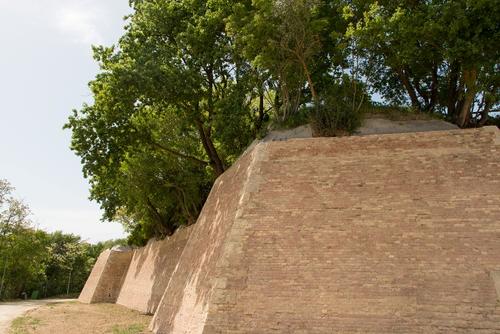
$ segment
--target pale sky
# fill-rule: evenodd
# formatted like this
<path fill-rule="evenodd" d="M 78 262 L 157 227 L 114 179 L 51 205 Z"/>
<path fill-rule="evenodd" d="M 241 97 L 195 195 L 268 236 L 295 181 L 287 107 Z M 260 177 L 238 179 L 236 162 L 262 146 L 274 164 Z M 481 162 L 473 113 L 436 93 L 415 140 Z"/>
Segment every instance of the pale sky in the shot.
<path fill-rule="evenodd" d="M 82 175 L 80 162 L 70 149 L 70 131 L 61 129 L 73 108 L 80 108 L 83 102 L 91 102 L 91 97 L 87 84 L 97 73 L 97 67 L 91 55 L 91 44 L 112 45 L 123 33 L 123 17 L 130 12 L 127 0 L 0 0 L 0 178 L 7 179 L 16 189 L 16 196 L 23 199 L 32 209 L 34 222 L 41 228 L 48 231 L 60 230 L 79 235 L 84 239 L 93 242 L 122 237 L 125 235 L 119 223 L 100 223 L 101 214 L 97 205 L 88 200 L 88 184 Z"/>

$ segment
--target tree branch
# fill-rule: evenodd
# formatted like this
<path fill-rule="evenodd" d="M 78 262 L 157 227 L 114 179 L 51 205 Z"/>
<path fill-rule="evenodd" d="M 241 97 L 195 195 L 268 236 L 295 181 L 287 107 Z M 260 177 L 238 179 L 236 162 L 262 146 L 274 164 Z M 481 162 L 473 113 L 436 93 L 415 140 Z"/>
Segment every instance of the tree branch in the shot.
<path fill-rule="evenodd" d="M 210 163 L 207 161 L 205 161 L 193 156 L 187 155 L 185 154 L 172 149 L 164 146 L 154 141 L 151 141 L 151 144 L 155 147 L 163 151 L 176 156 L 182 158 L 204 165 L 208 165 Z"/>

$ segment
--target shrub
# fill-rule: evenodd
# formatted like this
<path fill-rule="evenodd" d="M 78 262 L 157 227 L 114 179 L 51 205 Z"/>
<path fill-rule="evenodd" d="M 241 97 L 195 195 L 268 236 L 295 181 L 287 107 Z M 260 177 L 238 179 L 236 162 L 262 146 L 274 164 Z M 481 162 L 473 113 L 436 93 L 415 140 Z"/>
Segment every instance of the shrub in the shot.
<path fill-rule="evenodd" d="M 341 84 L 333 85 L 326 93 L 321 96 L 320 104 L 314 107 L 314 109 L 311 113 L 311 124 L 314 136 L 319 137 L 329 137 L 342 136 L 351 134 L 361 125 L 362 119 L 362 112 L 369 103 L 369 97 L 364 86 L 359 82 L 351 80 L 347 77 L 344 77 Z"/>

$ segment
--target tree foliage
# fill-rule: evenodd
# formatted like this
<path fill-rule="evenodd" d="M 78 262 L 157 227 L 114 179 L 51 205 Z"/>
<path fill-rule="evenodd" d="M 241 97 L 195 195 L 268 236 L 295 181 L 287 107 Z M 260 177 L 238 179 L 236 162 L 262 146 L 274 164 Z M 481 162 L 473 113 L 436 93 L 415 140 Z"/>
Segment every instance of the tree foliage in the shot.
<path fill-rule="evenodd" d="M 82 241 L 80 237 L 60 232 L 49 233 L 35 229 L 30 219 L 30 211 L 27 205 L 12 196 L 13 189 L 7 181 L 0 179 L 0 299 L 21 298 L 23 291 L 29 297 L 33 291 L 37 291 L 38 296 L 43 297 L 76 293 L 81 291 L 98 256 L 104 249 L 109 248 L 116 244 L 124 244 L 124 240 L 118 240 L 92 245 L 86 242 Z"/>
<path fill-rule="evenodd" d="M 94 102 L 73 112 L 66 126 L 72 130 L 72 148 L 82 160 L 84 174 L 91 182 L 91 198 L 101 204 L 104 220 L 120 220 L 130 233 L 129 243 L 143 244 L 151 236 L 161 237 L 172 234 L 178 226 L 195 223 L 214 180 L 232 164 L 250 142 L 270 126 L 266 121 L 283 124 L 297 116 L 309 119 L 319 135 L 343 135 L 354 131 L 360 123 L 361 112 L 370 101 L 369 91 L 382 95 L 389 104 L 409 105 L 418 112 L 439 113 L 461 127 L 483 125 L 499 105 L 499 0 L 468 1 L 360 0 L 206 0 L 131 0 L 132 13 L 128 18 L 125 32 L 115 46 L 94 46 L 94 54 L 101 70 L 90 84 Z"/>
<path fill-rule="evenodd" d="M 164 1 L 133 1 L 132 5 L 135 11 L 117 47 L 93 49 L 102 71 L 90 85 L 95 100 L 93 105 L 74 112 L 67 125 L 73 132 L 72 148 L 82 157 L 85 175 L 90 178 L 92 187 L 91 198 L 100 202 L 108 220 L 124 216 L 135 223 L 130 225 L 132 234 L 142 240 L 153 235 L 162 236 L 172 234 L 177 226 L 194 222 L 215 177 L 219 176 L 251 141 L 259 124 L 257 115 L 251 110 L 252 94 L 247 89 L 252 73 L 234 52 L 232 43 L 226 32 L 224 21 L 227 9 L 221 1 Z"/>
<path fill-rule="evenodd" d="M 364 73 L 378 91 L 391 102 L 402 103 L 408 100 L 415 109 L 424 112 L 436 112 L 444 114 L 447 118 L 461 127 L 485 124 L 491 111 L 498 107 L 500 92 L 499 61 L 500 25 L 498 19 L 500 15 L 500 2 L 493 0 L 469 1 L 465 0 L 451 1 L 408 1 L 355 1 L 345 7 L 345 17 L 352 22 L 347 34 L 357 42 L 357 46 L 365 58 Z"/>

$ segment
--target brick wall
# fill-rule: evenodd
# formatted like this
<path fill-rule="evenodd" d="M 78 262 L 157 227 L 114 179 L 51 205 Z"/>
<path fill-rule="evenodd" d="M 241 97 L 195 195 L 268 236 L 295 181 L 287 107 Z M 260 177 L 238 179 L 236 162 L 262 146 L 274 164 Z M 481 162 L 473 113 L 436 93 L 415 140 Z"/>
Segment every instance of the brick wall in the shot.
<path fill-rule="evenodd" d="M 151 324 L 151 329 L 158 333 L 201 333 L 204 329 L 209 303 L 214 290 L 214 278 L 216 274 L 216 265 L 220 258 L 225 247 L 239 246 L 224 243 L 231 230 L 235 217 L 242 202 L 243 189 L 245 188 L 254 158 L 254 152 L 245 155 L 230 169 L 221 177 L 215 183 L 198 221 L 192 228 L 191 235 L 182 254 Z"/>
<path fill-rule="evenodd" d="M 102 302 L 112 303 L 116 302 L 126 273 L 128 269 L 133 253 L 131 250 L 125 251 L 105 250 L 99 257 L 79 297 L 79 301 L 85 303 L 104 303 Z"/>
<path fill-rule="evenodd" d="M 136 249 L 125 278 L 118 298 L 116 303 L 147 314 L 154 314 L 171 276 L 174 269 L 188 239 L 191 227 L 178 229 L 174 235 L 163 240 L 151 240 L 146 247 Z"/>
<path fill-rule="evenodd" d="M 494 273 L 500 271 L 500 135 L 496 128 L 358 137 L 291 140 L 257 145 L 217 181 L 172 276 L 151 326 L 158 333 L 443 333 L 500 333 L 500 305 L 495 290 Z"/>
<path fill-rule="evenodd" d="M 83 303 L 91 303 L 93 297 L 100 278 L 103 272 L 109 257 L 110 250 L 104 250 L 99 256 L 88 278 L 84 287 L 79 296 L 79 301 Z"/>

